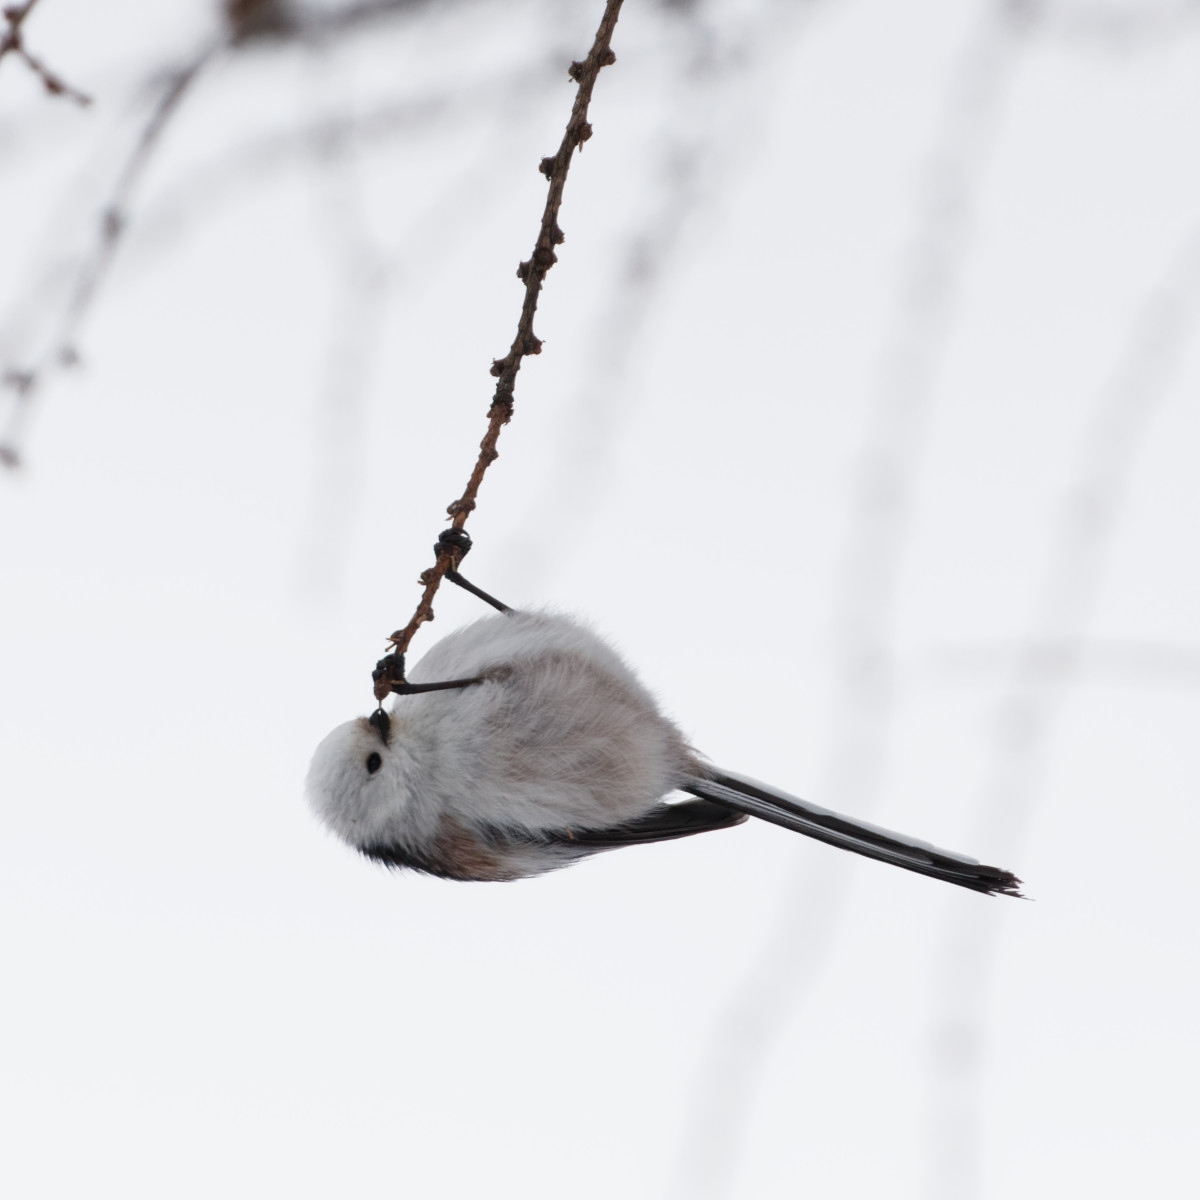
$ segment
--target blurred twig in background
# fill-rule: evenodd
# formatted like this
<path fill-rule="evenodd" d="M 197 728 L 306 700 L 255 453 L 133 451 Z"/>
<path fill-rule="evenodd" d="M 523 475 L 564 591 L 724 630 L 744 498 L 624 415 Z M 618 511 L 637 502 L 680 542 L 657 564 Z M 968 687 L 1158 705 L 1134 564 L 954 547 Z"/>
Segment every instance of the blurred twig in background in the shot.
<path fill-rule="evenodd" d="M 1001 0 L 988 6 L 960 54 L 941 109 L 941 126 L 923 171 L 913 229 L 903 265 L 859 455 L 832 608 L 835 685 L 831 738 L 819 793 L 822 804 L 867 817 L 877 804 L 884 776 L 889 732 L 895 697 L 893 627 L 896 596 L 912 519 L 912 495 L 931 423 L 939 373 L 949 339 L 982 177 L 1036 9 L 1027 3 Z M 774 1047 L 824 963 L 849 886 L 849 870 L 836 855 L 806 858 L 788 887 L 776 924 L 754 964 L 719 1017 L 704 1057 L 684 1135 L 679 1196 L 718 1198 L 729 1194 L 756 1090 Z"/>
<path fill-rule="evenodd" d="M 1042 0 L 1044 34 L 1107 46 L 1121 53 L 1138 43 L 1161 42 L 1178 36 L 1187 24 L 1200 19 L 1200 4 L 1195 0 L 1141 0 L 1135 3 L 1122 3 L 1109 0 L 1049 0 Z"/>
<path fill-rule="evenodd" d="M 308 540 L 300 563 L 309 588 L 335 588 L 361 493 L 367 394 L 379 354 L 388 298 L 397 277 L 397 258 L 378 242 L 367 218 L 356 140 L 349 122 L 328 123 L 327 136 L 311 140 L 312 179 L 319 230 L 328 249 L 332 279 L 332 308 L 326 358 L 316 401 L 316 431 L 309 516 L 302 526 Z"/>
<path fill-rule="evenodd" d="M 1112 549 L 1140 451 L 1166 399 L 1193 330 L 1200 277 L 1200 232 L 1198 228 L 1169 264 L 1161 282 L 1144 301 L 1107 386 L 1101 391 L 1082 431 L 1075 464 L 1035 596 L 1027 637 L 1011 662 L 1011 678 L 997 700 L 990 727 L 990 752 L 977 807 L 975 836 L 997 854 L 1016 858 L 1029 830 L 1051 749 L 1054 727 L 1081 666 L 1089 621 L 1101 596 Z M 981 1119 L 987 989 L 997 948 L 996 915 L 985 907 L 953 907 L 948 913 L 936 970 L 930 1050 L 930 1195 L 947 1200 L 970 1200 L 982 1194 Z"/>
<path fill-rule="evenodd" d="M 14 467 L 20 464 L 31 410 L 53 371 L 78 362 L 80 336 L 134 220 L 133 206 L 149 169 L 156 159 L 183 104 L 201 74 L 222 57 L 261 47 L 277 50 L 294 44 L 312 48 L 351 36 L 371 24 L 407 20 L 429 8 L 433 0 L 370 0 L 322 9 L 295 6 L 283 0 L 219 0 L 220 29 L 218 35 L 187 58 L 183 65 L 158 70 L 150 109 L 107 196 L 97 204 L 96 233 L 74 270 L 60 317 L 41 349 L 0 365 L 3 383 L 9 393 L 9 412 L 0 427 L 0 465 Z M 20 26 L 33 4 L 20 10 L 9 10 L 9 29 L 4 36 L 5 52 L 20 51 Z M 256 172 L 271 168 L 271 157 L 253 145 Z M 284 140 L 284 149 L 311 146 L 308 133 Z M 398 114 L 383 112 L 372 114 L 376 123 L 390 124 Z M 319 129 L 312 135 L 327 145 L 328 130 Z M 443 4 L 463 5 L 467 0 L 443 0 Z"/>
<path fill-rule="evenodd" d="M 80 266 L 57 329 L 42 357 L 31 368 L 6 371 L 6 380 L 15 395 L 7 424 L 0 433 L 0 462 L 8 466 L 19 466 L 21 446 L 31 405 L 49 373 L 55 369 L 74 366 L 79 360 L 78 338 L 100 292 L 130 222 L 130 206 L 145 173 L 184 98 L 215 52 L 209 47 L 189 63 L 167 75 L 158 99 L 98 216 L 94 245 Z"/>
<path fill-rule="evenodd" d="M 1200 688 L 1200 646 L 1143 640 L 1104 638 L 1083 635 L 1057 639 L 1041 638 L 1025 641 L 950 644 L 933 647 L 925 660 L 928 669 L 944 682 L 989 685 L 997 676 L 1012 675 L 1014 662 L 1022 662 L 1032 675 L 1048 680 L 1070 675 L 1080 682 L 1151 688 Z"/>
<path fill-rule="evenodd" d="M 636 228 L 629 233 L 591 337 L 592 347 L 583 383 L 561 415 L 565 443 L 515 530 L 538 529 L 538 515 L 552 510 L 575 533 L 571 543 L 579 545 L 616 474 L 614 463 L 620 432 L 636 400 L 629 384 L 630 366 L 644 342 L 697 214 L 714 206 L 738 176 L 737 158 L 754 139 L 748 133 L 770 105 L 745 85 L 751 79 L 779 84 L 787 73 L 769 68 L 764 59 L 785 53 L 795 43 L 796 27 L 827 6 L 826 0 L 766 0 L 731 20 L 719 5 L 697 1 L 666 6 L 678 48 L 669 61 L 676 74 L 667 90 L 670 108 L 657 141 Z M 518 563 L 523 584 L 533 593 L 569 547 L 516 533 L 503 556 Z"/>
<path fill-rule="evenodd" d="M 0 60 L 11 53 L 21 58 L 40 80 L 47 93 L 51 95 L 61 95 L 84 107 L 91 103 L 91 98 L 66 82 L 41 60 L 33 56 L 27 49 L 24 41 L 23 24 L 39 0 L 27 0 L 24 4 L 6 6 L 0 13 L 5 23 L 0 33 Z"/>
<path fill-rule="evenodd" d="M 139 220 L 141 239 L 157 243 L 187 233 L 193 223 L 210 218 L 219 206 L 233 203 L 255 189 L 277 181 L 285 171 L 324 162 L 337 166 L 345 155 L 378 149 L 389 141 L 475 119 L 481 109 L 489 113 L 499 132 L 516 123 L 525 106 L 546 93 L 547 66 L 542 59 L 501 67 L 492 75 L 449 84 L 442 89 L 380 102 L 361 112 L 343 105 L 301 121 L 292 127 L 248 138 L 166 183 Z M 434 212 L 464 184 L 460 179 L 446 189 Z M 405 233 L 416 251 L 428 234 Z"/>
<path fill-rule="evenodd" d="M 381 345 L 388 307 L 397 292 L 420 282 L 462 221 L 470 219 L 482 189 L 494 182 L 498 167 L 516 152 L 515 134 L 526 128 L 529 108 L 545 95 L 548 76 L 540 64 L 425 101 L 404 101 L 360 115 L 328 115 L 301 129 L 258 144 L 278 167 L 305 153 L 311 161 L 320 210 L 320 223 L 335 275 L 334 302 L 325 367 L 317 396 L 313 483 L 307 516 L 302 522 L 297 574 L 306 595 L 329 597 L 340 587 L 364 467 L 366 394 Z M 487 115 L 489 132 L 476 156 L 446 182 L 422 213 L 408 222 L 398 243 L 382 245 L 366 222 L 358 168 L 364 143 L 453 120 L 463 121 L 483 110 Z M 213 169 L 232 189 L 256 182 L 251 154 L 238 152 L 252 174 L 250 181 L 229 163 Z M 188 191 L 180 186 L 175 200 L 164 206 L 169 222 L 187 215 Z M 412 397 L 393 391 L 388 403 L 407 403 Z"/>

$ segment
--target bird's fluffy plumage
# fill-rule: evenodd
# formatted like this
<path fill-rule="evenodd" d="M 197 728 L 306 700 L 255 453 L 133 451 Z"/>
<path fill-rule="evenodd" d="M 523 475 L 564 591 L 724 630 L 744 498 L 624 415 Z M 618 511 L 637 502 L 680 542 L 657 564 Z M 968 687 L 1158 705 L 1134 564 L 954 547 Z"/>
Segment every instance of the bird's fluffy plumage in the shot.
<path fill-rule="evenodd" d="M 549 869 L 602 847 L 583 842 L 573 848 L 570 835 L 635 823 L 659 807 L 660 799 L 702 768 L 675 726 L 661 714 L 655 701 L 615 651 L 590 630 L 569 617 L 541 612 L 510 612 L 484 618 L 441 639 L 409 673 L 411 683 L 479 677 L 485 681 L 467 688 L 392 698 L 388 741 L 364 717 L 335 729 L 319 746 L 307 779 L 310 802 L 327 825 L 355 847 L 378 857 L 468 878 L 514 877 Z M 382 760 L 372 773 L 366 766 L 373 753 Z"/>
<path fill-rule="evenodd" d="M 467 687 L 394 697 L 389 718 L 359 718 L 335 729 L 318 747 L 308 777 L 308 798 L 319 815 L 339 836 L 372 858 L 456 879 L 499 880 L 538 874 L 604 849 L 674 838 L 738 824 L 749 814 L 857 853 L 983 892 L 1016 894 L 1017 880 L 1009 873 L 817 807 L 742 776 L 708 767 L 690 747 L 619 655 L 593 632 L 571 618 L 550 613 L 505 611 L 458 630 L 437 643 L 409 674 L 410 683 L 478 680 Z M 661 798 L 679 788 L 701 799 L 666 806 Z"/>

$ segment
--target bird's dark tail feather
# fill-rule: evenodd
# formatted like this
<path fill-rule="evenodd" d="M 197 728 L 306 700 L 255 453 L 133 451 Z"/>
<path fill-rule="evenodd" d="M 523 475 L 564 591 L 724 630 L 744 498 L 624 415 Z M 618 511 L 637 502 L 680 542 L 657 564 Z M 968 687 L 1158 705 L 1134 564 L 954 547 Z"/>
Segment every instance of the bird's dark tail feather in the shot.
<path fill-rule="evenodd" d="M 986 894 L 999 894 L 1020 897 L 1020 882 L 1012 873 L 839 814 L 808 803 L 778 790 L 732 772 L 713 770 L 705 777 L 690 777 L 681 788 L 698 797 L 718 803 L 850 851 Z"/>

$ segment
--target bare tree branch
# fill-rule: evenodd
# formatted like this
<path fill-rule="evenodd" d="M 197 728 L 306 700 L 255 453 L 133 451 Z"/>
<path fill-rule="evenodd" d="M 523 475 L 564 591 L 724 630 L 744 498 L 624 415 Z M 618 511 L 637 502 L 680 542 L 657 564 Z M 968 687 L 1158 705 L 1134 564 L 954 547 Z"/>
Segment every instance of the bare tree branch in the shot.
<path fill-rule="evenodd" d="M 489 411 L 489 424 L 475 465 L 462 496 L 448 507 L 453 529 L 461 530 L 476 504 L 476 497 L 487 469 L 498 456 L 496 445 L 502 428 L 512 418 L 515 380 L 524 357 L 540 353 L 541 343 L 533 331 L 533 322 L 544 277 L 558 259 L 554 248 L 565 240 L 557 220 L 569 167 L 576 150 L 591 137 L 592 129 L 587 119 L 591 95 L 600 70 L 616 61 L 610 45 L 623 0 L 608 0 L 591 49 L 586 59 L 572 63 L 568 75 L 578 83 L 577 93 L 558 153 L 541 161 L 539 168 L 550 182 L 538 237 L 531 257 L 518 266 L 517 275 L 525 284 L 525 295 L 516 334 L 507 356 L 493 362 L 491 372 L 498 380 Z M 377 666 L 373 676 L 375 696 L 381 702 L 404 677 L 404 653 L 419 626 L 433 618 L 432 601 L 446 572 L 454 568 L 462 555 L 447 546 L 439 548 L 435 564 L 421 575 L 424 593 L 408 626 L 389 635 L 394 649 Z"/>

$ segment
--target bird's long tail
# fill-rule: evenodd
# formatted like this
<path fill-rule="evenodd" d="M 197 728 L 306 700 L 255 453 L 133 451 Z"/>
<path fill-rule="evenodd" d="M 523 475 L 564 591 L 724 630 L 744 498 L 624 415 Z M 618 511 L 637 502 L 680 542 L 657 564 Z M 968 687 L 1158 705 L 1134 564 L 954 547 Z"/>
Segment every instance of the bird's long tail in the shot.
<path fill-rule="evenodd" d="M 714 769 L 704 777 L 691 777 L 681 787 L 695 796 L 718 803 L 817 839 L 834 846 L 983 893 L 1020 896 L 1020 880 L 1008 871 L 979 863 L 974 859 L 937 848 L 929 844 L 813 805 L 774 788 L 735 773 Z"/>

